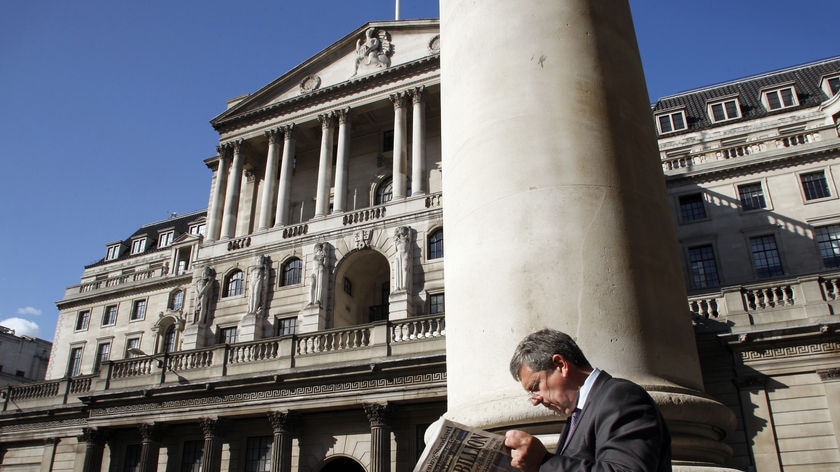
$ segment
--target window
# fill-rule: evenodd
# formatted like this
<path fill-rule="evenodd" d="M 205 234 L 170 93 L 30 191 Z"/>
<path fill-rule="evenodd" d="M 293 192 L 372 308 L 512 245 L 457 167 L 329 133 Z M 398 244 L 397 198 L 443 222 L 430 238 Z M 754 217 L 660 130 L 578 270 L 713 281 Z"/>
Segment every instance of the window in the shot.
<path fill-rule="evenodd" d="M 72 377 L 80 375 L 81 370 L 82 348 L 80 347 L 75 347 L 71 349 L 69 358 L 68 375 Z"/>
<path fill-rule="evenodd" d="M 130 321 L 142 320 L 145 318 L 146 304 L 146 299 L 136 300 L 133 302 L 132 309 L 130 317 Z"/>
<path fill-rule="evenodd" d="M 757 278 L 767 278 L 784 275 L 779 254 L 777 248 L 775 239 L 773 235 L 764 235 L 750 238 L 750 246 L 754 265 L 756 272 Z"/>
<path fill-rule="evenodd" d="M 713 249 L 711 245 L 704 245 L 702 246 L 692 247 L 688 249 L 689 269 L 689 284 L 691 289 L 697 289 L 720 286 L 715 258 Z"/>
<path fill-rule="evenodd" d="M 680 215 L 682 223 L 685 223 L 702 220 L 706 218 L 706 214 L 703 196 L 700 192 L 695 194 L 685 195 L 679 197 L 679 201 Z"/>
<path fill-rule="evenodd" d="M 182 310 L 185 296 L 185 290 L 177 290 L 171 294 L 169 304 L 169 308 L 172 310 Z"/>
<path fill-rule="evenodd" d="M 130 358 L 137 357 L 139 354 L 133 354 L 128 351 L 134 349 L 139 349 L 140 343 L 140 338 L 128 338 L 126 344 L 126 349 L 125 358 Z"/>
<path fill-rule="evenodd" d="M 660 133 L 662 134 L 680 130 L 686 129 L 685 111 L 678 111 L 676 112 L 657 115 L 657 123 Z"/>
<path fill-rule="evenodd" d="M 282 267 L 282 273 L 281 286 L 287 286 L 299 284 L 301 282 L 302 268 L 302 263 L 300 259 L 296 258 L 292 258 L 285 262 Z"/>
<path fill-rule="evenodd" d="M 202 468 L 202 461 L 204 442 L 203 440 L 184 441 L 180 472 L 201 472 Z"/>
<path fill-rule="evenodd" d="M 219 333 L 220 339 L 220 344 L 231 344 L 236 343 L 237 339 L 237 327 L 226 327 L 220 329 Z"/>
<path fill-rule="evenodd" d="M 797 98 L 793 86 L 789 86 L 782 88 L 764 92 L 763 97 L 762 96 L 764 103 L 768 110 L 777 110 L 798 105 Z"/>
<path fill-rule="evenodd" d="M 739 105 L 737 99 L 726 100 L 709 104 L 709 111 L 713 122 L 719 122 L 734 119 L 740 117 Z"/>
<path fill-rule="evenodd" d="M 393 192 L 392 179 L 388 177 L 388 179 L 380 183 L 376 190 L 374 205 L 380 205 L 388 202 L 392 200 Z"/>
<path fill-rule="evenodd" d="M 384 152 L 393 151 L 394 145 L 394 130 L 388 130 L 383 133 L 382 150 Z"/>
<path fill-rule="evenodd" d="M 820 255 L 826 268 L 836 268 L 840 267 L 840 224 L 830 225 L 816 228 L 816 239 Z"/>
<path fill-rule="evenodd" d="M 132 241 L 131 251 L 131 255 L 139 254 L 145 251 L 146 239 L 141 237 L 140 239 L 136 239 Z"/>
<path fill-rule="evenodd" d="M 200 224 L 196 224 L 189 227 L 189 234 L 197 235 L 201 235 L 202 236 L 206 235 L 206 226 L 205 222 Z"/>
<path fill-rule="evenodd" d="M 833 76 L 829 77 L 824 77 L 821 82 L 821 87 L 828 97 L 831 97 L 840 92 L 840 76 Z"/>
<path fill-rule="evenodd" d="M 766 208 L 766 204 L 761 183 L 759 182 L 745 184 L 737 186 L 742 209 L 746 211 Z"/>
<path fill-rule="evenodd" d="M 106 260 L 114 260 L 118 258 L 119 256 L 120 245 L 113 245 L 107 247 L 106 258 Z"/>
<path fill-rule="evenodd" d="M 164 336 L 163 335 L 162 351 L 166 353 L 170 353 L 176 351 L 176 332 L 175 325 L 171 324 L 166 330 Z"/>
<path fill-rule="evenodd" d="M 819 171 L 802 174 L 800 176 L 801 183 L 806 201 L 830 197 L 830 192 L 824 171 Z"/>
<path fill-rule="evenodd" d="M 85 310 L 78 313 L 75 328 L 76 332 L 77 331 L 87 330 L 89 325 L 90 317 L 90 310 Z"/>
<path fill-rule="evenodd" d="M 277 319 L 275 324 L 276 328 L 275 328 L 277 336 L 283 336 L 296 334 L 297 330 L 297 317 L 291 317 L 289 318 L 283 318 Z"/>
<path fill-rule="evenodd" d="M 435 259 L 442 258 L 444 254 L 444 248 L 443 229 L 438 229 L 430 234 L 428 238 L 428 259 Z"/>
<path fill-rule="evenodd" d="M 128 472 L 138 472 L 141 470 L 140 466 L 142 450 L 142 444 L 131 444 L 126 446 L 123 471 Z"/>
<path fill-rule="evenodd" d="M 99 372 L 104 362 L 108 361 L 110 356 L 110 343 L 102 343 L 98 345 L 97 352 L 94 369 L 94 372 Z"/>
<path fill-rule="evenodd" d="M 106 307 L 103 314 L 102 323 L 103 326 L 107 326 L 114 325 L 116 320 L 117 312 L 117 305 L 112 305 Z"/>
<path fill-rule="evenodd" d="M 250 437 L 247 439 L 245 472 L 269 472 L 271 469 L 271 449 L 273 440 L 273 436 L 263 436 L 259 437 Z"/>
<path fill-rule="evenodd" d="M 160 234 L 159 238 L 158 247 L 163 248 L 171 245 L 174 239 L 174 231 L 167 231 Z"/>
<path fill-rule="evenodd" d="M 244 278 L 244 274 L 241 270 L 237 270 L 228 275 L 226 279 L 224 296 L 228 297 L 241 295 L 243 292 Z"/>
<path fill-rule="evenodd" d="M 444 296 L 443 292 L 438 294 L 429 294 L 429 314 L 443 314 L 445 311 Z"/>

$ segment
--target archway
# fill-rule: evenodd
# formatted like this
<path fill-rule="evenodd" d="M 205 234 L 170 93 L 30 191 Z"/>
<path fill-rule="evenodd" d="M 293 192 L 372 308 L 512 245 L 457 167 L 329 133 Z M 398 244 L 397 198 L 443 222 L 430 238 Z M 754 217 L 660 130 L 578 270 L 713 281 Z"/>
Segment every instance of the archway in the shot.
<path fill-rule="evenodd" d="M 333 327 L 338 328 L 388 319 L 388 297 L 390 290 L 390 266 L 387 258 L 377 251 L 370 249 L 362 249 L 351 253 L 340 261 L 336 271 L 333 312 Z"/>
<path fill-rule="evenodd" d="M 338 457 L 327 462 L 320 470 L 320 472 L 365 472 L 364 467 L 356 461 L 347 457 Z"/>

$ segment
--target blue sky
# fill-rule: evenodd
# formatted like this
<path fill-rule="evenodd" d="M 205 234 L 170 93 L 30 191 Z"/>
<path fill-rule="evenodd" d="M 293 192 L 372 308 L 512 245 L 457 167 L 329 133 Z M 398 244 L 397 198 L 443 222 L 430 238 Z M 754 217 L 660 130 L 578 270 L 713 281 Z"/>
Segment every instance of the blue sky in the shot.
<path fill-rule="evenodd" d="M 107 243 L 126 238 L 141 225 L 207 207 L 211 174 L 201 161 L 214 155 L 218 138 L 208 121 L 224 110 L 226 99 L 253 92 L 368 21 L 394 19 L 394 0 L 324 0 L 320 2 L 187 0 L 76 0 L 5 0 L 0 17 L 0 158 L 0 221 L 6 225 L 0 232 L 0 324 L 26 334 L 52 340 L 58 312 L 54 303 L 63 297 L 65 287 L 78 284 L 83 267 L 103 257 Z M 682 91 L 838 55 L 834 22 L 840 17 L 840 2 L 824 0 L 797 1 L 717 0 L 630 0 L 651 100 Z M 439 17 L 438 1 L 401 0 L 401 19 Z"/>

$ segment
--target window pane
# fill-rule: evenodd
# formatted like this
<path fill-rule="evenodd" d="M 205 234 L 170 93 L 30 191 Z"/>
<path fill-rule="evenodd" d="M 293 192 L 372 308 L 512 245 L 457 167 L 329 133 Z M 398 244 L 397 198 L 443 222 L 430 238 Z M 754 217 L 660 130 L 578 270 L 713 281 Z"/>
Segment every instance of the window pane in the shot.
<path fill-rule="evenodd" d="M 110 354 L 110 343 L 103 343 L 98 346 L 97 353 L 96 364 L 94 368 L 94 372 L 99 372 L 103 363 L 109 360 Z"/>
<path fill-rule="evenodd" d="M 765 208 L 766 204 L 763 193 L 762 186 L 760 183 L 752 183 L 738 186 L 739 195 L 742 207 L 745 210 L 752 210 Z"/>
<path fill-rule="evenodd" d="M 713 249 L 711 245 L 705 245 L 688 249 L 689 262 L 690 288 L 695 289 L 717 286 L 719 285 L 719 281 Z"/>
<path fill-rule="evenodd" d="M 837 224 L 828 226 L 816 228 L 816 239 L 821 257 L 826 268 L 836 268 L 840 267 L 840 224 Z"/>
<path fill-rule="evenodd" d="M 247 439 L 246 456 L 246 464 L 245 468 L 246 472 L 269 472 L 271 468 L 271 456 L 272 436 L 263 436 L 261 437 L 251 437 Z"/>
<path fill-rule="evenodd" d="M 284 318 L 276 320 L 276 331 L 278 336 L 283 336 L 296 334 L 297 320 L 296 316 L 289 318 Z"/>
<path fill-rule="evenodd" d="M 243 285 L 244 273 L 241 271 L 237 271 L 230 276 L 227 284 L 225 296 L 227 297 L 241 295 L 243 291 L 244 286 Z"/>
<path fill-rule="evenodd" d="M 444 294 L 434 294 L 429 297 L 430 308 L 428 313 L 432 314 L 440 314 L 445 312 L 444 298 Z"/>
<path fill-rule="evenodd" d="M 430 235 L 429 240 L 429 259 L 435 259 L 442 258 L 444 254 L 444 249 L 443 230 L 437 230 Z"/>
<path fill-rule="evenodd" d="M 835 77 L 828 79 L 829 88 L 830 88 L 832 94 L 837 94 L 840 89 L 840 77 Z"/>
<path fill-rule="evenodd" d="M 819 171 L 801 175 L 800 177 L 802 184 L 806 200 L 811 200 L 830 197 L 830 193 L 825 175 L 823 171 Z"/>
<path fill-rule="evenodd" d="M 673 129 L 678 130 L 685 129 L 686 127 L 682 111 L 671 115 L 673 122 Z"/>
<path fill-rule="evenodd" d="M 683 223 L 705 219 L 706 215 L 702 194 L 697 194 L 687 195 L 679 197 L 680 212 L 681 218 Z"/>
<path fill-rule="evenodd" d="M 377 188 L 375 198 L 375 204 L 378 205 L 386 203 L 392 200 L 392 179 L 388 179 L 381 183 Z"/>
<path fill-rule="evenodd" d="M 180 472 L 201 472 L 201 465 L 204 441 L 202 440 L 196 440 L 194 441 L 186 441 L 184 444 Z"/>
<path fill-rule="evenodd" d="M 739 116 L 739 113 L 737 107 L 737 102 L 733 100 L 725 102 L 727 118 L 735 118 Z"/>
<path fill-rule="evenodd" d="M 789 107 L 795 104 L 793 96 L 793 88 L 785 88 L 780 91 L 782 103 L 785 107 Z"/>
<path fill-rule="evenodd" d="M 723 105 L 721 104 L 715 104 L 711 106 L 712 110 L 713 116 L 714 121 L 722 121 L 726 119 L 726 116 L 724 112 Z"/>
<path fill-rule="evenodd" d="M 136 300 L 134 303 L 131 316 L 131 320 L 140 320 L 145 318 L 146 301 L 145 300 Z"/>
<path fill-rule="evenodd" d="M 782 105 L 779 98 L 778 91 L 772 91 L 767 93 L 767 97 L 769 108 L 772 110 L 778 109 L 782 107 Z"/>
<path fill-rule="evenodd" d="M 283 276 L 281 282 L 281 286 L 286 286 L 298 284 L 301 282 L 302 268 L 302 263 L 300 259 L 295 258 L 285 263 L 282 270 Z"/>
<path fill-rule="evenodd" d="M 78 331 L 83 330 L 87 330 L 89 325 L 90 315 L 90 310 L 86 310 L 78 313 L 77 318 L 75 329 Z"/>
<path fill-rule="evenodd" d="M 750 238 L 750 243 L 753 260 L 756 272 L 758 278 L 766 278 L 783 275 L 782 267 L 775 240 L 775 238 L 771 235 Z"/>
<path fill-rule="evenodd" d="M 71 350 L 69 364 L 68 368 L 68 372 L 70 376 L 78 376 L 81 371 L 81 364 L 82 348 L 72 348 Z"/>
<path fill-rule="evenodd" d="M 671 120 L 669 115 L 662 115 L 664 116 L 659 116 L 659 121 L 660 129 L 663 133 L 672 131 Z"/>

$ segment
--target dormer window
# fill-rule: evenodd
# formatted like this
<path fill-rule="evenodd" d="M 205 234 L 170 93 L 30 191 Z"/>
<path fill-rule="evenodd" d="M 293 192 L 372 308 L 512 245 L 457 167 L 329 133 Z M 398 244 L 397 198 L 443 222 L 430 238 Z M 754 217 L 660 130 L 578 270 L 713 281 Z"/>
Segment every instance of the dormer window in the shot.
<path fill-rule="evenodd" d="M 205 236 L 206 234 L 206 225 L 205 223 L 201 223 L 199 224 L 195 224 L 190 226 L 189 229 L 189 234 Z"/>
<path fill-rule="evenodd" d="M 106 256 L 105 260 L 108 261 L 117 259 L 119 256 L 120 249 L 120 245 L 119 244 L 115 244 L 107 247 Z"/>
<path fill-rule="evenodd" d="M 158 248 L 163 248 L 171 245 L 174 239 L 174 230 L 169 230 L 161 233 L 159 236 Z"/>
<path fill-rule="evenodd" d="M 762 92 L 762 102 L 768 111 L 777 110 L 798 105 L 798 100 L 793 85 Z"/>
<path fill-rule="evenodd" d="M 840 91 L 840 74 L 835 75 L 831 75 L 823 77 L 820 84 L 821 87 L 828 97 L 832 97 Z"/>
<path fill-rule="evenodd" d="M 663 134 L 686 129 L 686 123 L 685 112 L 682 110 L 660 114 L 656 115 L 657 126 L 660 134 Z"/>
<path fill-rule="evenodd" d="M 714 123 L 735 119 L 741 117 L 739 102 L 737 98 L 728 99 L 709 103 L 708 108 L 709 115 Z"/>
<path fill-rule="evenodd" d="M 131 255 L 139 254 L 145 251 L 146 245 L 146 238 L 139 238 L 132 240 L 131 248 Z"/>

